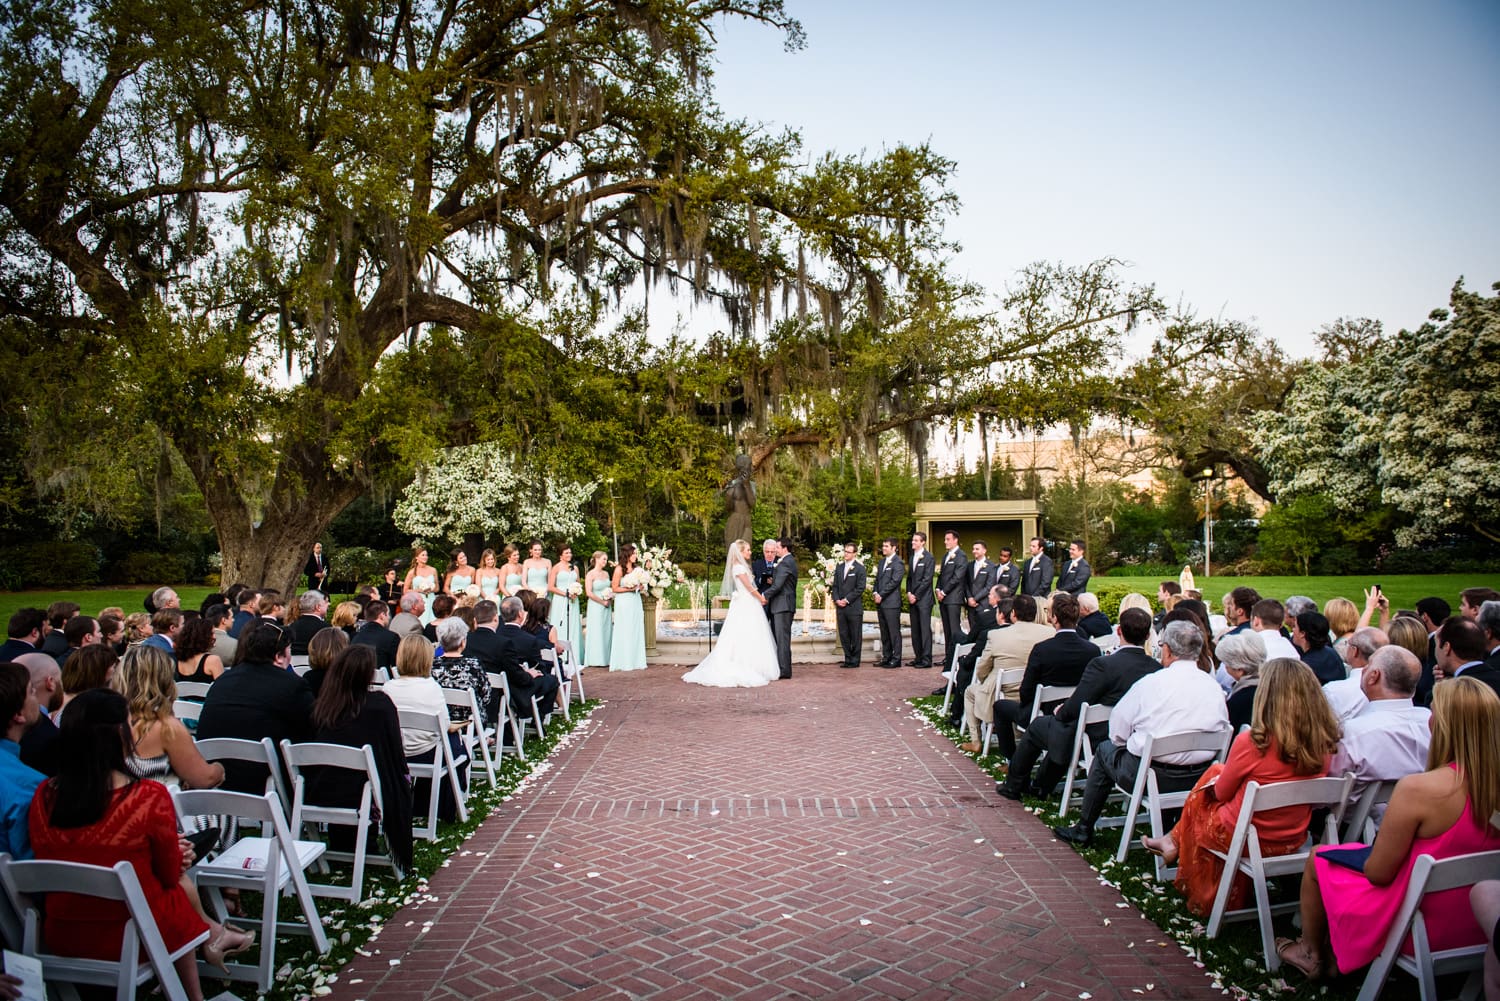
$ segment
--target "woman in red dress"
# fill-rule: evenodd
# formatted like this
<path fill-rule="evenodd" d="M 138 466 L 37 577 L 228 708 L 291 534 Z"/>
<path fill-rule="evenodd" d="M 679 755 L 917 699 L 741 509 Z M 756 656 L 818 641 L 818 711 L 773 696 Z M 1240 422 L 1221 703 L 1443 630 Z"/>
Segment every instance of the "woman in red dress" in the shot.
<path fill-rule="evenodd" d="M 108 866 L 124 861 L 131 862 L 167 948 L 174 951 L 207 930 L 212 934 L 200 949 L 207 962 L 221 966 L 225 958 L 250 948 L 254 935 L 206 921 L 189 897 L 190 882 L 184 887 L 184 875 L 192 860 L 192 846 L 179 837 L 176 814 L 168 790 L 158 782 L 134 778 L 126 763 L 132 743 L 126 699 L 115 691 L 95 688 L 74 699 L 60 729 L 59 774 L 39 787 L 29 811 L 29 827 L 36 858 Z M 113 960 L 119 957 L 127 914 L 124 904 L 60 893 L 48 897 L 43 934 L 51 949 L 87 958 Z M 190 952 L 176 960 L 176 970 L 190 998 L 202 1001 L 195 954 Z"/>

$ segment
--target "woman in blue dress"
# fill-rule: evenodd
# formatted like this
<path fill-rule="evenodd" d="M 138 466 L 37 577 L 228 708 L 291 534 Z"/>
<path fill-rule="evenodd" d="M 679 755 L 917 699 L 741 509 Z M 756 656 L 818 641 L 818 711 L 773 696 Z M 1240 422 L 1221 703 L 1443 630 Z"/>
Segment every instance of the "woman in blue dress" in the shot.
<path fill-rule="evenodd" d="M 579 573 L 574 565 L 571 547 L 565 545 L 560 549 L 557 562 L 553 565 L 548 586 L 551 603 L 549 618 L 557 630 L 560 639 L 568 644 L 574 663 L 580 663 L 583 654 L 581 624 L 577 603 L 569 588 L 579 583 Z"/>
<path fill-rule="evenodd" d="M 647 665 L 645 652 L 644 613 L 640 592 L 646 588 L 644 584 L 626 583 L 625 579 L 636 569 L 637 553 L 633 544 L 622 546 L 620 559 L 615 568 L 612 580 L 614 604 L 609 670 L 614 671 L 627 671 L 644 669 Z"/>
<path fill-rule="evenodd" d="M 518 550 L 514 544 L 508 544 L 503 548 L 507 563 L 501 568 L 502 580 L 502 590 L 506 596 L 514 596 L 524 585 L 524 578 Z"/>
<path fill-rule="evenodd" d="M 485 549 L 481 557 L 481 565 L 476 574 L 475 581 L 480 588 L 482 598 L 494 601 L 499 604 L 501 587 L 501 574 L 499 569 L 496 565 L 496 555 L 493 549 Z"/>
<path fill-rule="evenodd" d="M 474 581 L 473 571 L 468 562 L 467 554 L 461 549 L 453 554 L 453 567 L 448 573 L 443 590 L 446 593 L 455 597 L 462 597 L 467 589 Z"/>
<path fill-rule="evenodd" d="M 524 587 L 538 596 L 547 596 L 552 566 L 552 562 L 543 556 L 543 547 L 541 541 L 533 540 L 529 546 L 529 557 L 522 565 L 525 578 Z"/>
<path fill-rule="evenodd" d="M 607 554 L 602 551 L 595 551 L 591 557 L 591 567 L 585 579 L 586 596 L 588 600 L 585 649 L 581 659 L 582 666 L 609 666 L 612 632 L 612 615 L 611 604 L 614 597 L 610 576 L 606 570 Z"/>

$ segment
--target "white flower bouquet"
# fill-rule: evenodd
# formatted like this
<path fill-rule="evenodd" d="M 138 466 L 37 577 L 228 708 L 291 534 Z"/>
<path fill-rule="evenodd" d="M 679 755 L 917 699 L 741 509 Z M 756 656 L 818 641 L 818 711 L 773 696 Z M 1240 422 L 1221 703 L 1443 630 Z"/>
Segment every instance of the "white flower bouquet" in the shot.
<path fill-rule="evenodd" d="M 664 595 L 667 587 L 686 582 L 686 575 L 670 558 L 673 552 L 670 548 L 651 547 L 642 539 L 638 546 L 640 560 L 637 572 L 644 571 L 646 578 L 642 583 L 646 583 L 654 597 L 661 599 Z"/>
<path fill-rule="evenodd" d="M 638 567 L 621 576 L 621 586 L 628 588 L 638 588 L 649 583 L 650 577 L 644 567 Z"/>
<path fill-rule="evenodd" d="M 465 588 L 463 593 L 466 597 L 478 599 L 482 593 L 480 587 L 476 584 L 471 584 Z"/>
<path fill-rule="evenodd" d="M 809 568 L 808 575 L 811 581 L 809 592 L 818 596 L 826 595 L 830 592 L 837 567 L 843 560 L 843 546 L 836 546 L 829 553 L 817 552 L 816 558 Z M 856 560 L 868 568 L 868 557 L 861 543 L 856 552 Z"/>
<path fill-rule="evenodd" d="M 582 595 L 584 590 L 581 583 L 576 581 L 566 586 L 564 590 L 569 598 L 576 598 Z"/>

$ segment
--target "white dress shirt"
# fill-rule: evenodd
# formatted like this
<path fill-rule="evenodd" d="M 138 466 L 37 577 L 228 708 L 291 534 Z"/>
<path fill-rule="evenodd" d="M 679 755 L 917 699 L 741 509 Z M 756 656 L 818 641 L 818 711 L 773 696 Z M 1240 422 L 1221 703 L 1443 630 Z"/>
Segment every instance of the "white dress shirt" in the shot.
<path fill-rule="evenodd" d="M 1431 735 L 1428 709 L 1415 706 L 1411 699 L 1384 699 L 1366 702 L 1365 709 L 1343 723 L 1343 736 L 1332 759 L 1329 774 L 1337 776 L 1349 772 L 1356 776 L 1350 799 L 1357 797 L 1367 785 L 1374 782 L 1394 780 L 1426 770 Z"/>
<path fill-rule="evenodd" d="M 1363 669 L 1352 669 L 1348 678 L 1324 684 L 1323 691 L 1339 721 L 1345 723 L 1360 714 L 1370 703 L 1362 691 L 1361 680 Z"/>
<path fill-rule="evenodd" d="M 1262 640 L 1266 649 L 1267 660 L 1278 658 L 1301 659 L 1301 654 L 1293 644 L 1276 630 L 1259 630 L 1258 634 Z"/>
<path fill-rule="evenodd" d="M 1213 676 L 1200 670 L 1195 661 L 1177 660 L 1160 670 L 1147 675 L 1132 685 L 1112 711 L 1110 718 L 1110 736 L 1114 743 L 1124 745 L 1129 752 L 1139 757 L 1143 754 L 1148 736 L 1160 736 L 1188 732 L 1213 732 L 1229 728 L 1227 706 L 1221 690 Z M 1179 752 L 1161 759 L 1164 763 L 1181 765 L 1198 764 L 1211 759 L 1211 751 Z"/>

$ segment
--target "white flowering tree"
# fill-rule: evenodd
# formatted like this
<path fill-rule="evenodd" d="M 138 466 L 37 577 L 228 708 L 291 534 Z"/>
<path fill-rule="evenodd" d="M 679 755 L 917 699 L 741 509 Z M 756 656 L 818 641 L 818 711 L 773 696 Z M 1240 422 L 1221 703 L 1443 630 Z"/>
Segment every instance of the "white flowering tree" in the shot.
<path fill-rule="evenodd" d="M 395 526 L 417 538 L 454 542 L 468 532 L 513 537 L 568 537 L 582 532 L 585 526 L 582 509 L 597 487 L 597 482 L 574 483 L 519 467 L 512 456 L 494 442 L 443 449 L 436 461 L 420 470 L 416 479 L 407 487 L 393 513 Z"/>

